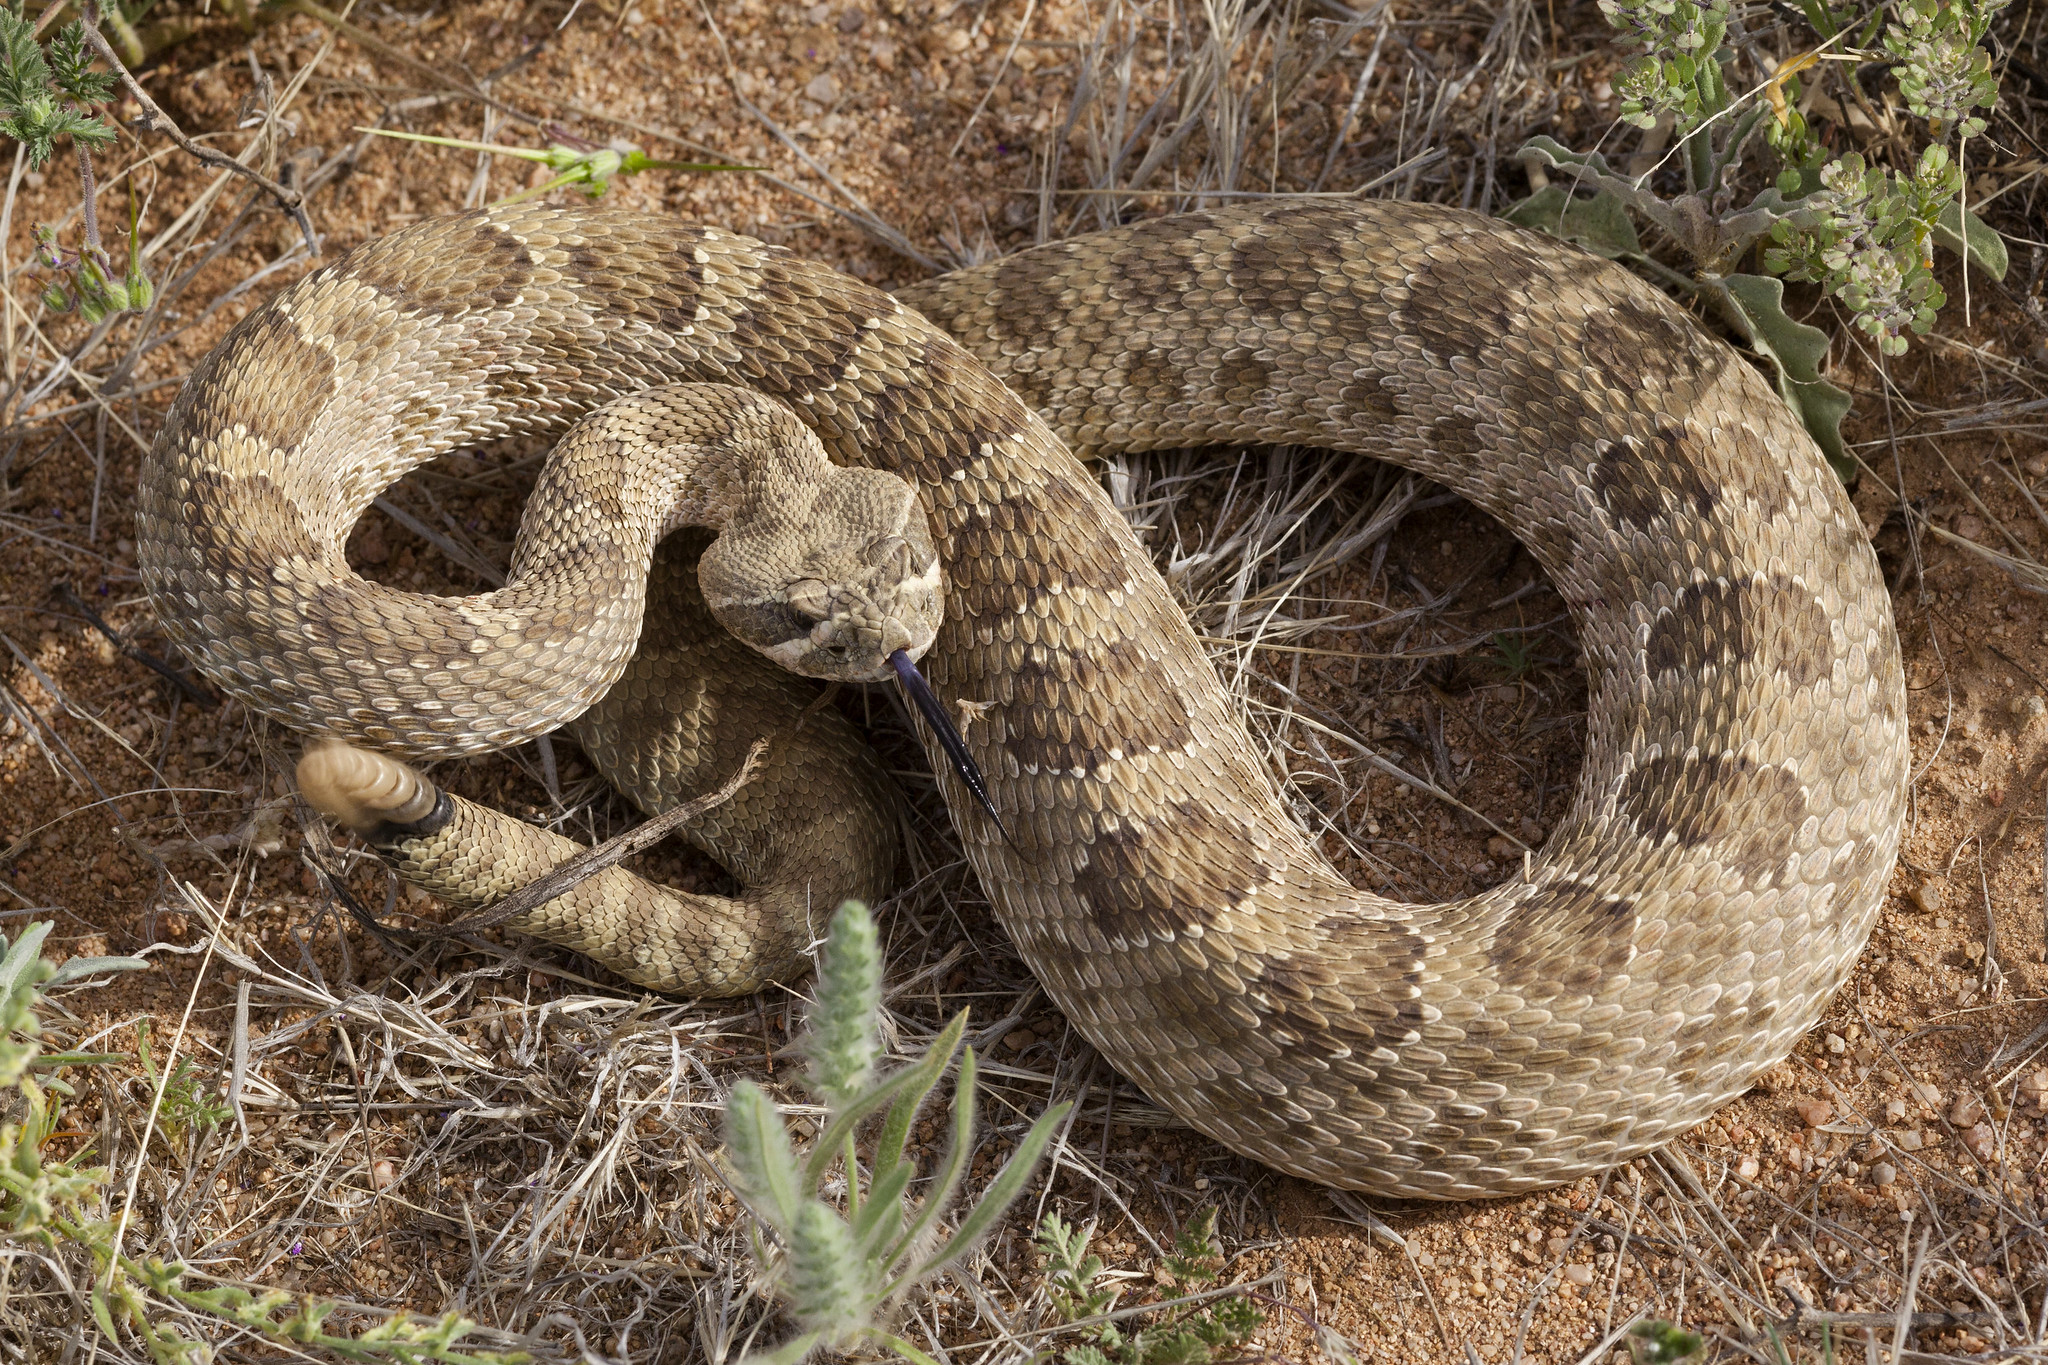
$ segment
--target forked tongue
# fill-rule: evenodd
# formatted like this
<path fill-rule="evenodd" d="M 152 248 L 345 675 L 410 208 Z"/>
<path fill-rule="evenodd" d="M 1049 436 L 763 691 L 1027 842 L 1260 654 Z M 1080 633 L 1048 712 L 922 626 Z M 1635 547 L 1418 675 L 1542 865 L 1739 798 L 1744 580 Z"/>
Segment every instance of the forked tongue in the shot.
<path fill-rule="evenodd" d="M 906 652 L 900 649 L 889 654 L 889 662 L 894 669 L 902 687 L 934 733 L 959 776 L 995 824 L 1005 843 L 1014 845 L 993 804 L 978 766 L 967 750 L 964 740 L 926 681 Z"/>

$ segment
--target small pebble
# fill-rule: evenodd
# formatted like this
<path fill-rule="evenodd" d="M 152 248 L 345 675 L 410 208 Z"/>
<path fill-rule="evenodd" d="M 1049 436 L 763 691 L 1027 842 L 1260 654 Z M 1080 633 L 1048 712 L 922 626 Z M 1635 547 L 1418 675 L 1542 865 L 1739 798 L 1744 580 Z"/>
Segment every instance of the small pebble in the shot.
<path fill-rule="evenodd" d="M 2038 717 L 2048 712 L 2048 703 L 2040 695 L 2032 693 L 2013 698 L 2009 705 L 2010 713 L 2024 721 Z"/>
<path fill-rule="evenodd" d="M 1812 1098 L 1799 1098 L 1793 1105 L 1805 1125 L 1812 1128 L 1817 1128 L 1832 1121 L 1834 1114 L 1832 1104 L 1826 1101 Z"/>
<path fill-rule="evenodd" d="M 1908 1107 L 1904 1099 L 1894 1099 L 1887 1102 L 1885 1109 L 1885 1114 L 1887 1122 L 1895 1124 L 1901 1122 L 1905 1119 Z"/>
<path fill-rule="evenodd" d="M 1006 1048 L 1013 1052 L 1020 1052 L 1029 1047 L 1036 1041 L 1036 1035 L 1029 1028 L 1019 1028 L 1005 1035 L 1003 1041 Z"/>
<path fill-rule="evenodd" d="M 1872 1166 L 1869 1173 L 1873 1183 L 1881 1188 L 1889 1186 L 1894 1183 L 1897 1177 L 1896 1169 L 1890 1162 L 1879 1162 Z"/>
<path fill-rule="evenodd" d="M 1755 1181 L 1760 1168 L 1757 1159 L 1753 1157 L 1744 1157 L 1737 1167 L 1737 1176 L 1744 1181 Z"/>
<path fill-rule="evenodd" d="M 1496 835 L 1488 839 L 1486 846 L 1486 851 L 1490 856 L 1500 858 L 1513 856 L 1519 851 L 1511 840 L 1503 836 Z"/>
<path fill-rule="evenodd" d="M 1912 903 L 1923 913 L 1934 913 L 1941 909 L 1943 902 L 1943 888 L 1941 884 L 1930 880 L 1921 883 L 1911 894 Z"/>
<path fill-rule="evenodd" d="M 829 73 L 821 73 L 808 82 L 804 89 L 805 97 L 819 104 L 831 104 L 838 96 L 838 85 L 836 79 Z"/>
<path fill-rule="evenodd" d="M 1924 1141 L 1922 1133 L 1917 1129 L 1906 1129 L 1895 1135 L 1894 1140 L 1898 1148 L 1903 1151 L 1914 1152 L 1920 1151 L 1923 1147 Z"/>
<path fill-rule="evenodd" d="M 1978 1122 L 1969 1128 L 1963 1135 L 1963 1143 L 1980 1161 L 1991 1161 L 1995 1155 L 1997 1147 L 1997 1131 L 1990 1123 Z"/>
<path fill-rule="evenodd" d="M 1941 1102 L 1941 1093 L 1937 1087 L 1930 1083 L 1916 1082 L 1909 1087 L 1910 1091 L 1919 1102 L 1930 1109 L 1938 1108 Z"/>
<path fill-rule="evenodd" d="M 1593 1268 L 1590 1264 L 1575 1263 L 1564 1266 L 1564 1278 L 1573 1285 L 1583 1287 L 1591 1285 L 1593 1278 Z"/>
<path fill-rule="evenodd" d="M 394 1164 L 389 1159 L 381 1159 L 372 1164 L 372 1177 L 375 1187 L 379 1189 L 389 1188 L 396 1181 L 396 1172 Z"/>
<path fill-rule="evenodd" d="M 1950 1111 L 1950 1122 L 1960 1128 L 1968 1128 L 1978 1123 L 1984 1117 L 1984 1105 L 1975 1095 L 1963 1094 L 1958 1097 Z"/>
<path fill-rule="evenodd" d="M 1824 1044 L 1828 1052 L 1832 1055 L 1841 1056 L 1847 1051 L 1847 1045 L 1846 1040 L 1837 1034 L 1830 1032 L 1825 1035 Z"/>

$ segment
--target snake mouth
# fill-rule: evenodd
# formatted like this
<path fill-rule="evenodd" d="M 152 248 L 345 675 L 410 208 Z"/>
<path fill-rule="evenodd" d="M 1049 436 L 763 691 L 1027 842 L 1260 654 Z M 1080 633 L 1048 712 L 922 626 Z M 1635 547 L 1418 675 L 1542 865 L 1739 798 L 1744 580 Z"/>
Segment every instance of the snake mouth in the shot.
<path fill-rule="evenodd" d="M 887 656 L 901 686 L 934 733 L 957 774 L 992 820 L 1005 843 L 1015 847 L 992 802 L 980 769 L 968 751 L 964 739 L 908 653 L 898 648 Z"/>

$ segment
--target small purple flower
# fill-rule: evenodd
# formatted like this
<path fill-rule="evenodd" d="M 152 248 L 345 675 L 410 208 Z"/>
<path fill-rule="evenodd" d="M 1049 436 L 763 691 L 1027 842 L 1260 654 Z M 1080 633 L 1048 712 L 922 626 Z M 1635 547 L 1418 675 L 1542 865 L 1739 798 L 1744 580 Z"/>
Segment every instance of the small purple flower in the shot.
<path fill-rule="evenodd" d="M 288 1250 L 288 1255 L 296 1257 L 302 1254 L 303 1250 L 303 1245 L 301 1240 L 295 1239 Z"/>

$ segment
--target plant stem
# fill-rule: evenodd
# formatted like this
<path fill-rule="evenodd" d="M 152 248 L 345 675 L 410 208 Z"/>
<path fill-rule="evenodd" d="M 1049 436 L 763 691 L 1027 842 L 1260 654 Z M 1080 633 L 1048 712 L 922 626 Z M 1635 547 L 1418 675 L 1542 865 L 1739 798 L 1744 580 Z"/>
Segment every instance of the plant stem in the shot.
<path fill-rule="evenodd" d="M 104 273 L 108 268 L 107 258 L 101 244 L 96 205 L 96 182 L 89 151 L 84 143 L 73 138 L 82 189 L 82 231 L 86 249 Z"/>
<path fill-rule="evenodd" d="M 84 33 L 89 44 L 116 75 L 125 90 L 143 112 L 140 121 L 148 131 L 163 132 L 182 150 L 205 164 L 244 177 L 269 194 L 298 224 L 311 255 L 318 256 L 317 240 L 304 206 L 303 194 L 277 182 L 248 165 L 213 148 L 192 141 L 137 82 L 100 30 L 99 0 L 80 0 Z"/>

